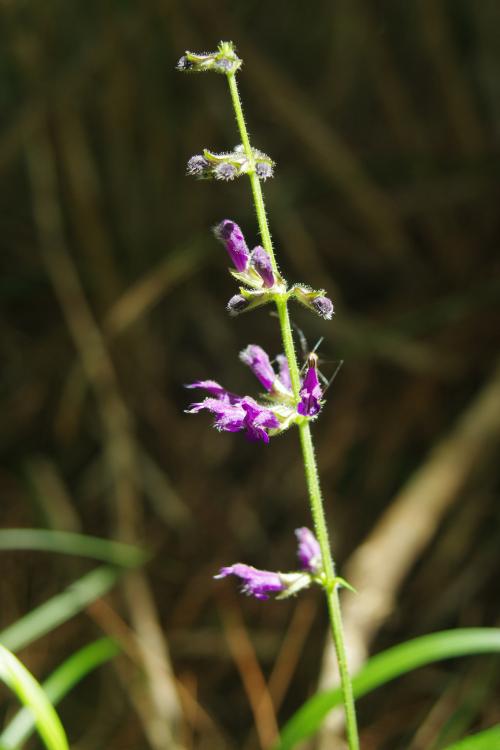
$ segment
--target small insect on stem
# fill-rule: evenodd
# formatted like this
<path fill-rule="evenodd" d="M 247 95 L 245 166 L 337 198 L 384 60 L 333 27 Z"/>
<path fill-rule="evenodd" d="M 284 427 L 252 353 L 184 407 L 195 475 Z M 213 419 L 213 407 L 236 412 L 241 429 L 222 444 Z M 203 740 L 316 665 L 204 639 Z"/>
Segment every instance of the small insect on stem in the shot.
<path fill-rule="evenodd" d="M 306 368 L 312 368 L 317 372 L 318 378 L 321 382 L 323 386 L 323 397 L 334 380 L 343 364 L 343 360 L 340 360 L 332 376 L 328 379 L 321 371 L 318 366 L 320 362 L 320 358 L 316 352 L 321 345 L 325 337 L 320 337 L 312 350 L 308 350 L 307 340 L 303 332 L 296 324 L 292 323 L 293 327 L 298 335 L 304 359 L 304 364 L 301 370 L 301 374 Z"/>

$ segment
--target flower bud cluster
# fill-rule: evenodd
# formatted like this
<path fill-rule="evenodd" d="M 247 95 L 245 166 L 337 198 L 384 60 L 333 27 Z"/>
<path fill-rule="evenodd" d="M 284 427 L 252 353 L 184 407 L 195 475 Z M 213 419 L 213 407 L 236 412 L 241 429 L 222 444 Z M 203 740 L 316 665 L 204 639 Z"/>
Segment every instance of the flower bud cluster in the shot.
<path fill-rule="evenodd" d="M 327 320 L 331 320 L 334 310 L 333 302 L 326 296 L 325 290 L 314 290 L 302 284 L 296 284 L 287 291 L 285 281 L 273 267 L 270 256 L 262 246 L 257 246 L 250 252 L 240 227 L 233 220 L 225 219 L 214 227 L 214 233 L 217 239 L 223 243 L 236 269 L 230 269 L 231 274 L 245 286 L 240 286 L 239 293 L 230 298 L 227 307 L 228 311 L 232 316 L 272 301 L 277 294 L 285 295 L 289 298 L 295 298 L 301 303 Z"/>
<path fill-rule="evenodd" d="M 204 72 L 209 71 L 226 75 L 233 74 L 242 66 L 242 60 L 236 55 L 234 45 L 230 42 L 220 42 L 217 51 L 212 53 L 195 53 L 188 51 L 180 58 L 176 66 L 177 70 L 184 72 Z"/>
<path fill-rule="evenodd" d="M 232 297 L 229 301 L 227 308 L 232 315 L 249 310 L 272 301 L 274 294 L 282 294 L 286 292 L 286 286 L 283 279 L 273 267 L 270 256 L 262 246 L 258 245 L 250 252 L 240 227 L 233 221 L 226 219 L 214 227 L 214 236 L 223 243 L 235 267 L 229 271 L 235 278 L 244 285 L 240 287 L 239 294 Z"/>
<path fill-rule="evenodd" d="M 215 179 L 229 181 L 254 171 L 260 180 L 264 181 L 273 176 L 275 164 L 271 158 L 258 149 L 252 148 L 252 160 L 248 158 L 242 145 L 238 145 L 230 152 L 214 153 L 205 148 L 202 154 L 196 154 L 189 159 L 187 165 L 187 174 L 202 179 Z"/>

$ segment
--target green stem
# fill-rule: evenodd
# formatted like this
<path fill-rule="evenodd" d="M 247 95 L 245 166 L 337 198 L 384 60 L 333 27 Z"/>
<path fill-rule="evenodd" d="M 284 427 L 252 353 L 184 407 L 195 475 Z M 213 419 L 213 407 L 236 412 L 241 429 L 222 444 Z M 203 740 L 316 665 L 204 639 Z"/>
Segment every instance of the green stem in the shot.
<path fill-rule="evenodd" d="M 325 576 L 324 585 L 332 634 L 338 662 L 346 721 L 346 732 L 350 750 L 359 750 L 359 741 L 351 679 L 349 675 L 338 591 L 335 581 L 335 568 L 331 552 L 315 455 L 309 421 L 305 420 L 299 424 L 299 432 L 310 504 L 316 535 L 321 549 Z M 245 153 L 251 166 L 249 175 L 258 223 L 264 249 L 270 256 L 273 268 L 277 273 L 277 266 L 267 219 L 260 181 L 255 172 L 253 152 L 245 122 L 242 107 L 234 74 L 228 74 L 228 83 L 237 123 Z M 291 324 L 288 311 L 286 293 L 275 297 L 283 344 L 289 367 L 293 393 L 297 403 L 299 399 L 300 383 L 300 374 L 295 351 Z"/>

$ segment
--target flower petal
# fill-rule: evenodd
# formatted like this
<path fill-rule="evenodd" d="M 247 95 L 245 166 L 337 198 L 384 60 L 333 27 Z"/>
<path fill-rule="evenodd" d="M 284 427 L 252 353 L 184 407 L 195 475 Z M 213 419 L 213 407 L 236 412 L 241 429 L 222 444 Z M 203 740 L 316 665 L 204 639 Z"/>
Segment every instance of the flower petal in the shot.
<path fill-rule="evenodd" d="M 260 346 L 249 344 L 240 354 L 240 358 L 243 363 L 250 367 L 253 373 L 267 391 L 271 391 L 276 375 L 273 369 L 268 355 Z"/>
<path fill-rule="evenodd" d="M 275 282 L 275 278 L 270 257 L 269 255 L 262 246 L 256 246 L 253 250 L 251 256 L 251 263 L 259 275 L 261 277 L 265 287 L 269 288 L 274 286 Z"/>
<path fill-rule="evenodd" d="M 250 254 L 240 227 L 233 221 L 226 219 L 219 223 L 214 229 L 214 233 L 217 239 L 223 242 L 230 257 L 238 272 L 246 271 L 249 261 Z"/>
<path fill-rule="evenodd" d="M 274 593 L 283 591 L 286 587 L 278 573 L 270 571 L 260 570 L 248 565 L 240 563 L 227 567 L 223 567 L 215 578 L 223 578 L 230 575 L 235 575 L 243 582 L 242 591 L 245 593 L 261 600 L 265 600 L 269 599 L 269 593 Z"/>
<path fill-rule="evenodd" d="M 301 568 L 313 574 L 318 574 L 322 568 L 322 557 L 319 544 L 313 533 L 305 527 L 294 530 L 298 541 L 298 548 L 297 553 L 300 563 Z"/>
<path fill-rule="evenodd" d="M 299 395 L 301 399 L 297 407 L 298 414 L 311 417 L 316 415 L 321 410 L 321 404 L 322 390 L 318 378 L 316 365 L 315 364 L 308 367 Z"/>

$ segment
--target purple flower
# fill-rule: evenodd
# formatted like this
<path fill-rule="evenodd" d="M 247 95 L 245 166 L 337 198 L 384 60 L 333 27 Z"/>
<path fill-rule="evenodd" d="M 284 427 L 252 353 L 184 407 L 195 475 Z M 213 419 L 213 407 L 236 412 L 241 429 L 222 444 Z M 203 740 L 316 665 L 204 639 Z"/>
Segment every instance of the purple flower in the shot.
<path fill-rule="evenodd" d="M 243 583 L 242 590 L 245 593 L 261 600 L 265 600 L 269 599 L 269 593 L 281 592 L 285 590 L 286 586 L 278 573 L 269 571 L 259 570 L 251 566 L 241 563 L 237 563 L 231 566 L 221 568 L 219 575 L 215 576 L 217 579 L 226 577 L 230 575 L 234 575 L 240 578 Z"/>
<path fill-rule="evenodd" d="M 253 266 L 262 279 L 265 287 L 269 288 L 275 285 L 275 279 L 270 257 L 262 246 L 256 246 L 253 250 L 251 256 L 251 262 Z"/>
<path fill-rule="evenodd" d="M 217 239 L 223 242 L 230 257 L 238 272 L 246 271 L 249 261 L 250 254 L 243 235 L 238 225 L 230 220 L 222 220 L 214 229 L 214 233 Z"/>
<path fill-rule="evenodd" d="M 200 380 L 190 384 L 186 384 L 185 387 L 189 389 L 201 388 L 205 390 L 210 394 L 218 398 L 227 397 L 227 400 L 231 403 L 236 403 L 242 399 L 228 391 L 215 381 L 211 380 Z"/>
<path fill-rule="evenodd" d="M 241 361 L 249 367 L 267 391 L 271 391 L 276 377 L 267 353 L 259 345 L 248 345 L 240 354 Z"/>
<path fill-rule="evenodd" d="M 279 427 L 279 421 L 272 411 L 260 405 L 250 397 L 246 396 L 240 403 L 246 414 L 243 425 L 241 429 L 245 429 L 245 435 L 252 443 L 262 439 L 265 444 L 269 443 L 269 436 L 266 430 Z"/>
<path fill-rule="evenodd" d="M 210 411 L 215 417 L 214 425 L 219 431 L 237 432 L 245 428 L 246 411 L 237 403 L 233 405 L 227 397 L 218 398 L 208 397 L 200 402 L 194 403 L 187 409 L 187 413 L 197 413 L 204 409 Z"/>
<path fill-rule="evenodd" d="M 320 295 L 314 298 L 311 303 L 316 312 L 324 318 L 324 319 L 329 320 L 331 319 L 334 311 L 334 306 L 332 302 L 328 297 Z"/>
<path fill-rule="evenodd" d="M 292 390 L 291 378 L 288 364 L 288 360 L 284 354 L 279 354 L 275 357 L 278 364 L 279 374 L 279 378 L 284 387 L 290 391 Z"/>
<path fill-rule="evenodd" d="M 314 358 L 309 364 L 307 370 L 306 375 L 303 381 L 301 389 L 299 393 L 301 400 L 297 407 L 298 414 L 311 417 L 316 415 L 321 410 L 321 404 L 322 390 L 318 380 L 316 360 Z"/>
<path fill-rule="evenodd" d="M 322 571 L 322 558 L 319 544 L 313 533 L 305 527 L 294 530 L 299 544 L 297 553 L 300 563 L 301 568 L 315 575 Z"/>
<path fill-rule="evenodd" d="M 187 409 L 187 413 L 198 413 L 203 410 L 209 410 L 215 417 L 214 425 L 219 431 L 236 432 L 243 431 L 248 440 L 255 441 L 261 440 L 267 444 L 270 440 L 267 430 L 279 427 L 279 421 L 271 410 L 262 406 L 249 396 L 241 397 L 231 393 L 214 381 L 198 381 L 186 387 L 191 388 L 204 388 L 212 395 L 199 402 L 194 403 Z"/>

